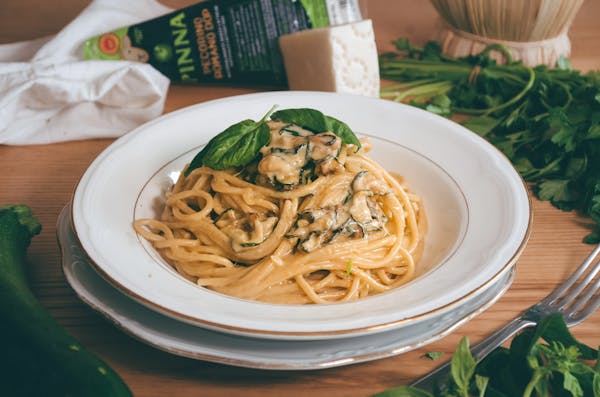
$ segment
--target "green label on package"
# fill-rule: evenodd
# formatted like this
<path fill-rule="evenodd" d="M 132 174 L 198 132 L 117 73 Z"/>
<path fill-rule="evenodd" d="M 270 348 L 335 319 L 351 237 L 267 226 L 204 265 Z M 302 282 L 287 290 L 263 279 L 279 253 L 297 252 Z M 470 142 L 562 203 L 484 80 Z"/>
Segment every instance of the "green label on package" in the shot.
<path fill-rule="evenodd" d="M 278 44 L 278 36 L 312 28 L 361 20 L 357 0 L 213 0 L 199 3 L 144 22 L 115 30 L 87 40 L 84 46 L 84 59 L 127 60 L 149 63 L 174 82 L 189 83 L 214 82 L 226 82 L 275 86 L 284 86 L 286 82 L 284 67 Z"/>

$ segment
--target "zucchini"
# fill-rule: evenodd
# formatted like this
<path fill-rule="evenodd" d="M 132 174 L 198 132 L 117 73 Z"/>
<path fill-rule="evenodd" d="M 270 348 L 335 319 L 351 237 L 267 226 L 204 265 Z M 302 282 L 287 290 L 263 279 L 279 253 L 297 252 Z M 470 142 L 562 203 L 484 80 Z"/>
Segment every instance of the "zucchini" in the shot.
<path fill-rule="evenodd" d="M 86 349 L 52 318 L 36 298 L 28 285 L 25 264 L 27 249 L 33 236 L 40 232 L 41 226 L 28 207 L 23 205 L 0 207 L 0 342 L 1 348 L 0 396 L 132 396 L 130 390 L 121 378 L 107 365 Z"/>

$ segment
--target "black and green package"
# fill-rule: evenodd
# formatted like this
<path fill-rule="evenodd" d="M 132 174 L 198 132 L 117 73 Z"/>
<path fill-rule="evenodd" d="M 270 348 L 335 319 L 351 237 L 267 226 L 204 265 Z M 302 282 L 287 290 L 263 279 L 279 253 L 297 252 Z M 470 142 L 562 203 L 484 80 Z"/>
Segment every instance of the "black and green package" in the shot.
<path fill-rule="evenodd" d="M 285 71 L 277 40 L 279 36 L 307 29 L 356 21 L 361 19 L 358 0 L 209 0 L 178 10 L 157 18 L 126 27 L 91 38 L 84 45 L 84 59 L 129 60 L 149 63 L 176 83 L 191 83 L 224 82 L 240 84 L 286 86 Z"/>

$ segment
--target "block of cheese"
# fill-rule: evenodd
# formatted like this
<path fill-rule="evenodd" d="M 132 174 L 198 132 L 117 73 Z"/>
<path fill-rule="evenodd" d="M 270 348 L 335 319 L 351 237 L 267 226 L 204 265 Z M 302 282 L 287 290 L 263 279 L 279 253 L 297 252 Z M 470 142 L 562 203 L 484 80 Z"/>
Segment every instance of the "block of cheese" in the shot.
<path fill-rule="evenodd" d="M 289 88 L 293 90 L 301 90 L 324 91 L 348 93 L 378 97 L 380 88 L 378 56 L 371 19 L 352 23 L 321 28 L 311 29 L 281 36 L 279 40 L 280 47 L 283 57 Z"/>

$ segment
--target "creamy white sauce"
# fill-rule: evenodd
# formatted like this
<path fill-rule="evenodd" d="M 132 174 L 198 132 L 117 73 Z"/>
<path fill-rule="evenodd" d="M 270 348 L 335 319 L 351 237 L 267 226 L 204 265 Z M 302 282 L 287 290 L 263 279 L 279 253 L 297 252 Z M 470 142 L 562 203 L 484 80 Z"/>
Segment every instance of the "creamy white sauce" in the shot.
<path fill-rule="evenodd" d="M 315 134 L 298 126 L 284 123 L 271 121 L 269 124 L 271 135 L 270 143 L 261 149 L 262 158 L 258 165 L 258 172 L 274 185 L 279 184 L 291 186 L 299 184 L 303 182 L 302 178 L 303 174 L 314 172 L 321 174 L 334 171 L 340 168 L 333 165 L 343 143 L 340 138 L 331 132 L 324 132 Z M 326 168 L 318 166 L 327 161 Z M 312 162 L 315 169 L 308 169 Z"/>

